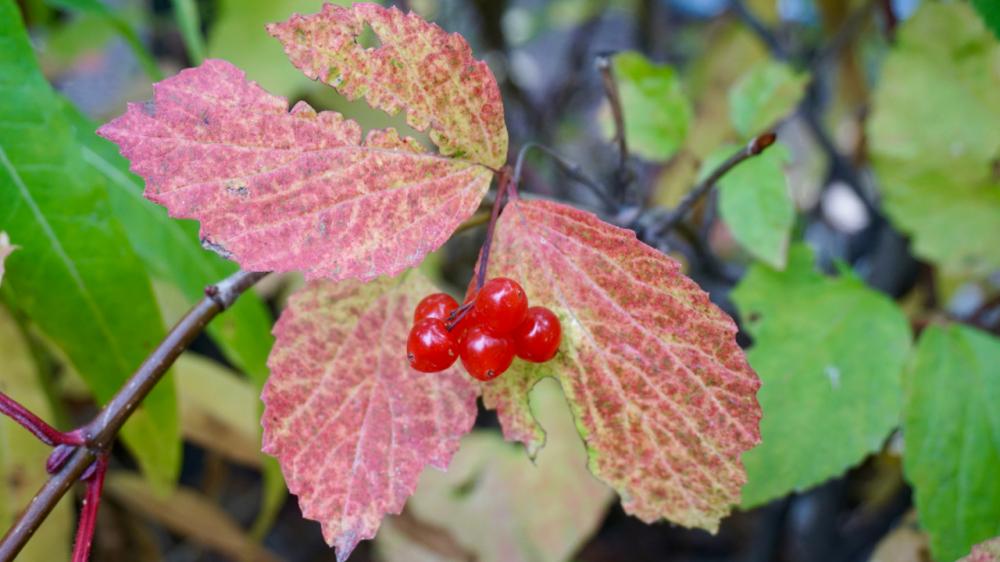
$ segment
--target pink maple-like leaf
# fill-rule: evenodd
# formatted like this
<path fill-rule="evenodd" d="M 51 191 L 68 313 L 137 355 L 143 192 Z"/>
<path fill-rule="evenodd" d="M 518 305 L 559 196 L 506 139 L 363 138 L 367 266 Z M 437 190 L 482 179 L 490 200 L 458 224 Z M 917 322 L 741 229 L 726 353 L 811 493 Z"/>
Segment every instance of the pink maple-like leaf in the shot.
<path fill-rule="evenodd" d="M 506 438 L 524 442 L 532 454 L 545 440 L 529 409 L 528 392 L 541 377 L 554 376 L 560 381 L 590 453 L 589 466 L 594 474 L 620 492 L 625 510 L 648 522 L 664 518 L 679 524 L 713 530 L 737 500 L 746 476 L 739 456 L 759 441 L 760 409 L 755 396 L 760 383 L 735 341 L 736 323 L 709 301 L 708 295 L 681 273 L 679 263 L 637 240 L 633 232 L 608 225 L 594 215 L 553 202 L 514 200 L 506 207 L 497 227 L 488 277 L 505 276 L 520 280 L 534 305 L 548 306 L 560 317 L 564 336 L 558 357 L 540 366 L 517 361 L 505 375 L 482 386 L 484 404 L 497 410 Z"/>
<path fill-rule="evenodd" d="M 386 513 L 399 513 L 427 463 L 444 470 L 458 447 L 460 438 L 472 428 L 476 413 L 477 388 L 455 367 L 439 373 L 420 373 L 410 369 L 404 352 L 416 302 L 435 288 L 415 270 L 397 279 L 380 280 L 366 285 L 312 281 L 293 296 L 274 329 L 276 340 L 269 362 L 271 373 L 263 393 L 264 451 L 279 460 L 290 491 L 297 495 L 304 515 L 321 523 L 325 540 L 337 548 L 337 558 L 344 561 L 360 540 L 373 538 Z"/>
<path fill-rule="evenodd" d="M 226 61 L 211 60 L 154 85 L 154 100 L 141 104 L 130 104 L 126 114 L 103 126 L 98 133 L 119 145 L 132 170 L 146 180 L 146 198 L 165 206 L 173 217 L 199 219 L 203 243 L 249 270 L 303 271 L 308 278 L 369 280 L 381 275 L 394 275 L 421 262 L 425 255 L 443 244 L 459 224 L 474 212 L 488 188 L 495 169 L 503 164 L 507 151 L 507 135 L 496 80 L 483 63 L 474 60 L 465 41 L 416 16 L 361 3 L 349 9 L 327 5 L 319 15 L 299 16 L 271 27 L 301 67 L 316 76 L 301 60 L 338 68 L 345 78 L 333 82 L 351 97 L 366 93 L 373 106 L 392 112 L 406 109 L 410 125 L 430 132 L 441 153 L 431 152 L 391 129 L 371 131 L 363 141 L 360 125 L 335 112 L 317 112 L 302 101 L 289 111 L 285 99 L 269 94 Z M 384 45 L 376 49 L 362 49 L 356 40 L 366 21 L 376 29 Z M 297 38 L 316 36 L 307 58 Z"/>
<path fill-rule="evenodd" d="M 329 84 L 351 99 L 363 96 L 372 106 L 393 114 L 405 108 L 408 125 L 420 130 L 430 129 L 431 138 L 444 154 L 465 158 L 496 168 L 505 164 L 508 140 L 500 94 L 493 76 L 485 63 L 475 60 L 465 39 L 457 34 L 450 34 L 412 13 L 406 14 L 395 8 L 386 9 L 375 4 L 359 3 L 347 8 L 326 3 L 319 15 L 295 15 L 285 22 L 270 25 L 267 30 L 282 43 L 291 62 L 311 78 Z M 366 49 L 356 40 L 368 24 L 380 44 L 377 48 Z"/>

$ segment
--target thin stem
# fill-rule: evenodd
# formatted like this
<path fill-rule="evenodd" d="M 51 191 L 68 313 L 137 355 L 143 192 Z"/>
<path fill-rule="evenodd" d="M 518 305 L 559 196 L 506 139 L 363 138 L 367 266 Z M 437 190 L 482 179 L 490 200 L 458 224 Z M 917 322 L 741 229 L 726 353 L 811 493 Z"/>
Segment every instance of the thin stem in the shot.
<path fill-rule="evenodd" d="M 617 206 L 614 200 L 610 197 L 606 188 L 599 182 L 586 174 L 580 165 L 565 158 L 547 146 L 534 142 L 527 142 L 520 150 L 516 159 L 512 183 L 515 189 L 520 185 L 524 161 L 528 152 L 533 149 L 539 150 L 551 158 L 560 168 L 564 174 L 586 187 L 603 202 L 607 208 L 613 208 Z"/>
<path fill-rule="evenodd" d="M 678 225 L 701 198 L 708 194 L 720 179 L 732 169 L 744 161 L 760 154 L 775 142 L 776 136 L 772 131 L 755 137 L 743 148 L 732 155 L 718 166 L 703 180 L 695 186 L 673 210 L 668 213 L 660 223 L 652 226 L 651 231 L 654 237 L 661 237 Z"/>
<path fill-rule="evenodd" d="M 0 391 L 0 413 L 7 416 L 26 429 L 42 442 L 51 447 L 58 445 L 78 445 L 82 443 L 80 435 L 76 433 L 64 433 L 54 428 L 22 405 L 4 393 Z"/>
<path fill-rule="evenodd" d="M 485 281 L 488 265 L 489 256 L 496 224 L 501 210 L 505 202 L 505 197 L 512 185 L 509 169 L 505 168 L 499 173 L 497 195 L 491 213 L 490 220 L 487 229 L 486 238 L 483 244 L 479 261 L 477 265 L 476 290 L 481 289 Z M 457 318 L 455 324 L 461 319 Z"/>
<path fill-rule="evenodd" d="M 809 68 L 816 69 L 827 61 L 832 59 L 851 43 L 854 38 L 868 20 L 870 15 L 874 13 L 879 4 L 878 0 L 869 0 L 849 14 L 835 33 L 808 63 Z"/>
<path fill-rule="evenodd" d="M 880 213 L 875 205 L 865 193 L 861 177 L 855 166 L 840 152 L 825 130 L 815 107 L 819 82 L 814 77 L 808 88 L 808 93 L 799 106 L 799 113 L 817 141 L 830 160 L 832 175 L 838 174 L 857 195 L 873 217 L 880 218 Z M 822 65 L 844 48 L 862 27 L 868 15 L 877 4 L 877 0 L 870 0 L 849 15 L 845 23 L 827 45 L 815 56 L 809 62 L 808 66 L 814 76 L 818 74 Z M 788 60 L 790 55 L 773 31 L 756 17 L 746 6 L 742 0 L 730 0 L 730 7 L 736 14 L 767 46 L 771 54 L 779 60 Z"/>
<path fill-rule="evenodd" d="M 632 178 L 627 166 L 629 155 L 626 137 L 625 123 L 621 98 L 614 75 L 609 55 L 601 54 L 595 59 L 596 66 L 602 77 L 602 84 L 613 115 L 615 130 L 614 142 L 618 144 L 619 160 L 615 176 L 618 183 L 619 199 L 624 197 L 625 189 Z"/>
<path fill-rule="evenodd" d="M 231 306 L 240 295 L 265 276 L 268 272 L 251 272 L 239 271 L 222 281 L 206 288 L 206 296 L 193 307 L 173 328 L 115 396 L 90 423 L 82 428 L 83 445 L 77 447 L 69 460 L 52 463 L 55 471 L 0 541 L 0 562 L 10 562 L 16 557 L 60 499 L 97 459 L 106 453 L 121 427 L 179 356 L 213 318 Z"/>
<path fill-rule="evenodd" d="M 88 562 L 94 534 L 103 486 L 108 466 L 107 453 L 102 453 L 95 462 L 94 472 L 86 481 L 86 491 L 83 501 L 71 562 Z"/>
<path fill-rule="evenodd" d="M 730 0 L 730 7 L 741 20 L 767 45 L 768 49 L 775 58 L 781 60 L 788 60 L 789 54 L 779 39 L 766 24 L 759 19 L 745 4 L 742 0 Z"/>

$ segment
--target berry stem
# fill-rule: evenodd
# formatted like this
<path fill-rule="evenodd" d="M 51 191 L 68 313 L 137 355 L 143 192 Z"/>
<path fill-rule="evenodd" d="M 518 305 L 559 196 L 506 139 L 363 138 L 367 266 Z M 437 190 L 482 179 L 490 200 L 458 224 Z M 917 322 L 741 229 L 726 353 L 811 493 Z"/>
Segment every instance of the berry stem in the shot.
<path fill-rule="evenodd" d="M 59 445 L 79 445 L 84 442 L 79 432 L 64 433 L 54 428 L 28 409 L 4 393 L 0 391 L 0 413 L 7 416 L 26 429 L 42 442 L 51 447 Z"/>
<path fill-rule="evenodd" d="M 496 224 L 502 209 L 506 202 L 505 200 L 509 190 L 513 187 L 512 195 L 516 196 L 516 186 L 513 186 L 511 179 L 511 174 L 509 166 L 505 166 L 499 173 L 497 194 L 493 206 L 487 229 L 486 237 L 481 250 L 479 262 L 477 265 L 476 290 L 480 290 L 485 282 L 488 265 L 489 256 Z"/>
<path fill-rule="evenodd" d="M 470 301 L 460 306 L 450 314 L 446 323 L 446 327 L 448 331 L 452 331 L 470 312 L 474 305 L 474 301 Z"/>

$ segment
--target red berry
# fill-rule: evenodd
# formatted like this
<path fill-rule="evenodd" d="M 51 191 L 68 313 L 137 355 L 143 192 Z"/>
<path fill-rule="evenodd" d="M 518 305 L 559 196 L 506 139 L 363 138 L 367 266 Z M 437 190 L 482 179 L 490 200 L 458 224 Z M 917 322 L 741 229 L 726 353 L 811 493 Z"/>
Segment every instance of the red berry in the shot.
<path fill-rule="evenodd" d="M 458 308 L 457 301 L 449 295 L 444 293 L 434 293 L 423 298 L 418 304 L 414 313 L 414 321 L 415 323 L 426 318 L 436 318 L 446 322 L 451 312 Z"/>
<path fill-rule="evenodd" d="M 518 357 L 528 361 L 540 363 L 545 362 L 553 358 L 558 350 L 561 339 L 561 326 L 557 316 L 549 308 L 535 306 L 528 309 L 525 320 L 514 330 L 513 337 Z"/>
<path fill-rule="evenodd" d="M 458 357 L 455 342 L 446 328 L 444 321 L 436 318 L 427 318 L 415 323 L 410 332 L 407 343 L 407 355 L 410 366 L 420 372 L 435 372 L 443 370 L 451 366 Z"/>
<path fill-rule="evenodd" d="M 511 333 L 524 320 L 528 305 L 528 299 L 523 289 L 517 282 L 507 278 L 493 278 L 486 282 L 477 295 L 475 307 L 478 316 L 483 325 L 496 335 L 505 336 Z"/>
<path fill-rule="evenodd" d="M 515 346 L 511 339 L 494 335 L 485 329 L 484 325 L 478 325 L 471 328 L 460 347 L 460 354 L 463 365 L 472 377 L 482 381 L 488 381 L 497 377 L 505 371 L 511 364 L 515 355 Z"/>

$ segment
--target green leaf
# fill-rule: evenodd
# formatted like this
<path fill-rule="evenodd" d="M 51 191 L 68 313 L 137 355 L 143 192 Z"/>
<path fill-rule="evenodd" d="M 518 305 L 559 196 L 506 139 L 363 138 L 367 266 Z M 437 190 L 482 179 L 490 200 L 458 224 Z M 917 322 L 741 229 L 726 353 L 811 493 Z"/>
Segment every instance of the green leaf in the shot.
<path fill-rule="evenodd" d="M 745 161 L 728 172 L 719 182 L 719 212 L 737 242 L 752 255 L 777 269 L 784 269 L 792 229 L 795 219 L 795 209 L 784 172 L 784 164 L 791 158 L 788 150 L 783 144 L 777 144 L 755 157 Z M 736 151 L 737 147 L 727 146 L 718 150 L 706 159 L 700 174 L 702 179 Z"/>
<path fill-rule="evenodd" d="M 681 82 L 676 72 L 671 66 L 655 64 L 636 52 L 622 52 L 613 57 L 614 74 L 619 88 L 624 116 L 626 140 L 631 151 L 642 158 L 654 161 L 666 160 L 675 153 L 686 137 L 693 113 L 691 104 L 683 90 Z M 604 128 L 609 131 L 613 128 L 609 122 Z"/>
<path fill-rule="evenodd" d="M 175 16 L 183 38 L 188 57 L 194 66 L 200 65 L 205 57 L 205 47 L 201 32 L 201 23 L 198 8 L 194 0 L 172 0 Z"/>
<path fill-rule="evenodd" d="M 997 38 L 1000 39 L 1000 3 L 995 0 L 972 0 L 973 5 L 979 13 L 984 22 Z"/>
<path fill-rule="evenodd" d="M 5 100 L 0 106 L 0 222 L 21 248 L 7 259 L 5 284 L 10 288 L 14 303 L 67 355 L 100 402 L 108 401 L 163 337 L 162 322 L 146 271 L 131 247 L 120 224 L 113 218 L 106 193 L 100 187 L 100 177 L 88 167 L 58 100 L 38 68 L 19 14 L 11 1 L 0 2 L 0 99 Z M 164 489 L 176 479 L 180 458 L 180 441 L 173 383 L 169 376 L 154 389 L 123 429 L 122 437 L 153 484 Z"/>
<path fill-rule="evenodd" d="M 888 56 L 873 101 L 874 110 L 868 126 L 872 157 L 887 213 L 898 228 L 913 237 L 914 252 L 954 274 L 986 275 L 1000 266 L 1000 183 L 994 167 L 1000 156 L 1000 46 L 969 6 L 963 3 L 924 3 L 917 13 L 900 28 L 896 45 Z"/>
<path fill-rule="evenodd" d="M 766 60 L 756 64 L 747 71 L 734 86 L 729 94 L 730 118 L 736 130 L 746 137 L 761 133 L 774 126 L 778 121 L 792 112 L 802 99 L 809 79 L 807 74 L 794 72 L 788 65 L 772 60 Z"/>
<path fill-rule="evenodd" d="M 1000 534 L 1000 407 L 1000 340 L 985 333 L 965 326 L 932 326 L 922 332 L 904 380 L 903 430 L 905 439 L 904 473 L 915 489 L 915 501 L 920 521 L 931 537 L 931 547 L 936 559 L 953 560 L 968 553 L 974 544 Z"/>
<path fill-rule="evenodd" d="M 763 383 L 758 395 L 763 411 L 761 427 L 762 443 L 743 456 L 749 480 L 743 490 L 743 507 L 751 507 L 825 481 L 861 461 L 868 453 L 878 450 L 891 429 L 898 423 L 900 407 L 900 376 L 910 345 L 910 330 L 906 318 L 891 300 L 865 287 L 861 281 L 851 275 L 828 279 L 813 269 L 813 254 L 804 244 L 791 247 L 787 269 L 783 273 L 756 264 L 732 294 L 754 343 L 747 356 Z"/>
<path fill-rule="evenodd" d="M 101 177 L 101 183 L 108 194 L 113 212 L 124 227 L 133 246 L 153 276 L 176 285 L 191 305 L 203 297 L 205 287 L 226 277 L 238 269 L 234 264 L 201 247 L 199 240 L 197 222 L 171 219 L 165 209 L 144 198 L 142 180 L 130 172 L 128 161 L 120 155 L 114 144 L 94 134 L 96 126 L 70 104 L 63 101 L 66 118 L 75 125 L 76 137 L 81 146 L 84 162 Z M 250 291 L 242 295 L 233 306 L 208 325 L 207 331 L 220 347 L 227 360 L 250 376 L 258 388 L 262 388 L 268 374 L 266 359 L 273 341 L 270 331 L 272 320 L 263 302 Z"/>
<path fill-rule="evenodd" d="M 43 468 L 51 450 L 22 427 L 5 416 L 0 416 L 0 483 L 0 528 L 8 529 L 15 518 L 31 501 L 34 495 L 48 478 Z M 37 370 L 29 348 L 17 324 L 4 308 L 0 307 L 0 379 L 0 390 L 13 398 L 45 420 L 53 420 L 51 407 L 37 377 Z M 72 503 L 68 498 L 57 504 L 53 512 L 48 516 L 21 553 L 18 560 L 34 561 L 67 560 L 71 543 Z"/>

